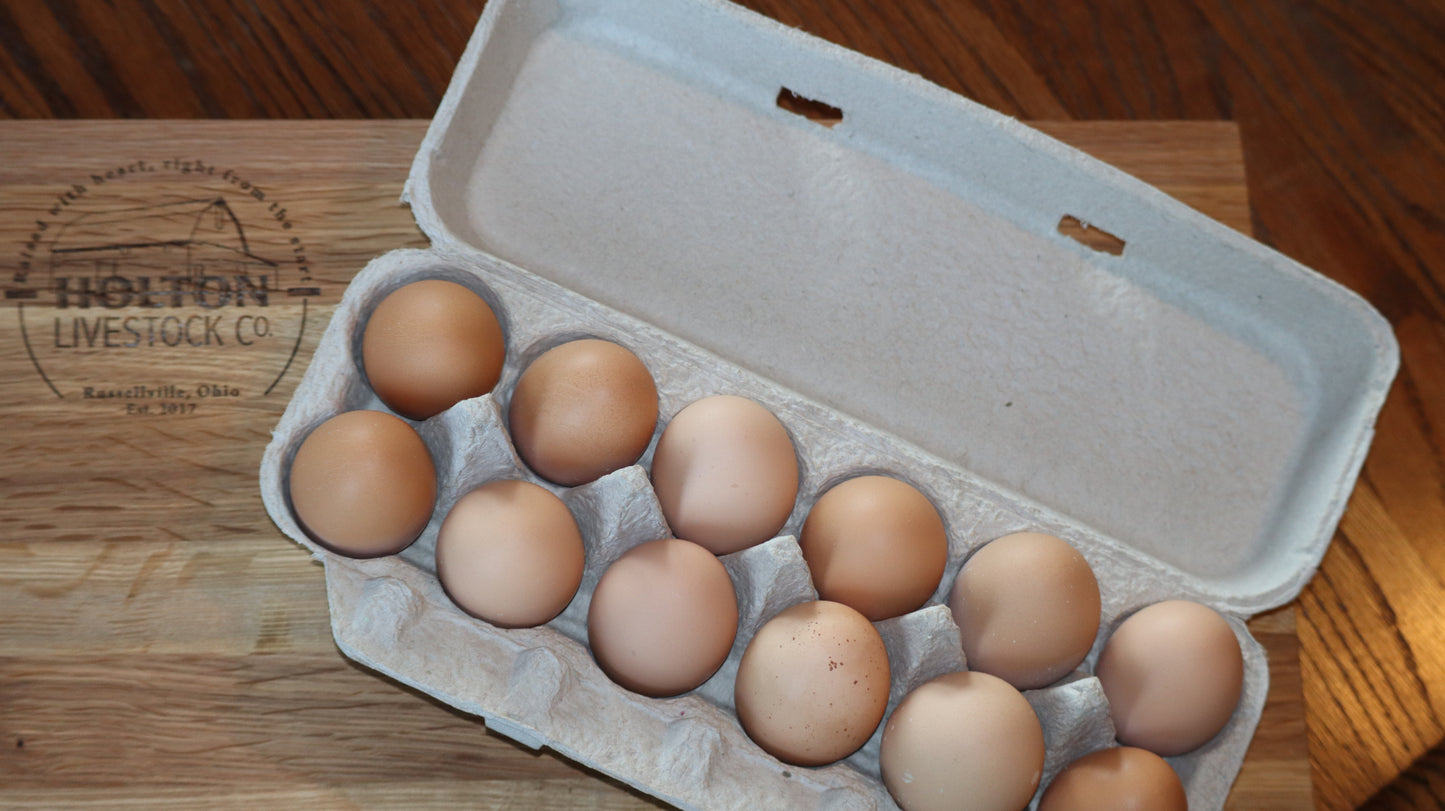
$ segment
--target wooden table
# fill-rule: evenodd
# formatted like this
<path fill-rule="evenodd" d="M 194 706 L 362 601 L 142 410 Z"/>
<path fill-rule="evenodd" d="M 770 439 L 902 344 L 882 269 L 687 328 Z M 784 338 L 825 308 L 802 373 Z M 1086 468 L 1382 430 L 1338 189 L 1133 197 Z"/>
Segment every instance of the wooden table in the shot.
<path fill-rule="evenodd" d="M 1259 239 L 1367 297 L 1392 322 L 1401 345 L 1402 365 L 1348 513 L 1316 576 L 1296 604 L 1311 776 L 1317 806 L 1332 811 L 1358 806 L 1378 794 L 1371 808 L 1445 807 L 1445 445 L 1440 439 L 1445 421 L 1445 250 L 1445 117 L 1444 4 L 1431 0 L 1373 3 L 1314 0 L 740 0 L 761 13 L 907 70 L 1004 113 L 1028 120 L 1234 121 L 1248 170 L 1249 220 Z M 432 116 L 484 0 L 311 0 L 301 3 L 220 0 L 71 2 L 0 0 L 0 118 L 398 119 Z M 131 498 L 109 526 L 116 535 L 156 535 L 154 517 L 190 503 L 116 461 L 102 471 L 80 465 L 70 478 L 108 477 Z M 182 480 L 201 458 L 180 459 L 173 437 L 99 421 L 90 428 L 131 459 L 167 452 Z M 1 525 L 0 539 L 25 543 L 71 534 L 64 521 L 37 518 Z M 34 170 L 72 179 L 78 152 L 97 169 L 114 155 L 83 150 L 38 156 Z M 0 397 L 26 398 L 10 392 L 36 384 L 23 376 L 0 383 Z M 26 492 L 9 472 L 0 489 L 7 513 L 12 491 Z M 0 248 L 0 268 L 15 260 L 19 238 Z M 30 475 L 42 476 L 44 456 L 25 460 Z M 49 203 L 60 190 L 45 180 L 37 193 Z M 306 214 L 308 234 L 319 226 L 315 208 Z M 235 364 L 228 373 L 275 371 Z M 282 155 L 274 141 L 251 141 Z M 391 189 L 371 202 L 389 205 Z M 260 155 L 246 167 L 271 165 Z M 68 521 L 88 508 L 71 506 Z"/>
<path fill-rule="evenodd" d="M 503 806 L 521 808 L 638 807 L 650 801 L 548 753 L 534 753 L 487 732 L 480 723 L 348 663 L 331 641 L 321 570 L 271 524 L 260 503 L 257 474 L 261 452 L 348 280 L 372 255 L 427 244 L 398 198 L 425 121 L 350 122 L 0 122 L 0 230 L 6 293 L 0 320 L 0 704 L 0 807 L 104 806 L 167 807 Z M 1041 128 L 1153 183 L 1237 229 L 1249 230 L 1249 211 L 1237 128 L 1229 123 L 1054 123 Z M 1312 802 L 1293 608 L 1255 618 L 1251 628 L 1269 650 L 1272 680 L 1268 707 L 1230 803 L 1235 808 L 1301 808 Z M 210 286 L 201 308 L 193 290 L 176 297 L 158 269 L 146 292 L 84 286 L 85 269 L 136 241 L 183 233 L 191 263 L 206 262 L 223 279 L 225 262 L 262 262 L 279 279 L 262 304 L 255 291 Z M 37 291 L 25 245 L 73 267 L 63 309 L 53 291 Z M 246 257 L 220 252 L 241 235 Z"/>

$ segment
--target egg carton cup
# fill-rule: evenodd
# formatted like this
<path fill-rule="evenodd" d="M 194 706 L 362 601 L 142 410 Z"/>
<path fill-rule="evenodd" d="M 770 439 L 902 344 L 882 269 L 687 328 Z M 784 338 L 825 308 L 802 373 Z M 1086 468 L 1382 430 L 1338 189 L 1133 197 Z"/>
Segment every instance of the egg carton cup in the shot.
<path fill-rule="evenodd" d="M 948 563 L 940 585 L 923 609 L 875 624 L 887 647 L 892 675 L 887 713 L 913 688 L 936 676 L 966 668 L 958 631 L 945 601 L 954 578 L 971 551 L 1005 534 L 1028 530 L 1057 534 L 1085 555 L 1097 578 L 1102 598 L 1102 629 L 1081 669 L 1054 686 L 1024 693 L 1042 723 L 1047 751 L 1041 788 L 1071 760 L 1114 743 L 1114 730 L 1098 680 L 1089 675 L 1107 636 L 1130 612 L 1165 599 L 1193 599 L 1220 609 L 1237 635 L 1246 664 L 1242 699 L 1229 723 L 1211 742 L 1187 755 L 1168 759 L 1183 779 L 1192 809 L 1221 808 L 1263 711 L 1269 676 L 1264 650 L 1247 632 L 1242 615 L 1211 596 L 1202 582 L 890 434 L 835 411 L 669 334 L 478 250 L 449 247 L 391 252 L 372 261 L 350 284 L 263 456 L 260 480 L 265 507 L 279 528 L 324 564 L 334 637 L 345 656 L 479 718 L 492 730 L 532 748 L 545 747 L 683 808 L 780 807 L 834 809 L 895 808 L 879 776 L 878 750 L 886 718 L 863 748 L 840 763 L 811 769 L 772 758 L 746 736 L 733 711 L 733 685 L 740 657 L 757 628 L 785 607 L 817 597 L 795 537 L 818 495 L 843 479 L 876 472 L 906 480 L 927 495 L 942 515 L 949 539 Z M 631 547 L 670 534 L 647 476 L 657 436 L 675 414 L 692 401 L 717 393 L 747 396 L 769 408 L 785 426 L 796 448 L 800 470 L 800 495 L 778 538 L 722 558 L 738 594 L 739 628 L 734 646 L 721 669 L 699 688 L 678 698 L 655 699 L 631 693 L 605 677 L 586 648 L 586 616 L 593 590 L 606 567 Z M 504 326 L 508 357 L 493 393 L 465 401 L 417 425 L 439 474 L 436 508 L 420 538 L 397 556 L 361 560 L 341 556 L 317 544 L 298 525 L 288 498 L 289 463 L 308 432 L 332 416 L 355 409 L 389 410 L 370 390 L 360 363 L 360 341 L 369 312 L 392 290 L 419 279 L 446 279 L 467 286 L 489 302 Z M 500 629 L 464 613 L 446 597 L 435 575 L 434 550 L 440 524 L 460 495 L 495 479 L 528 479 L 560 495 L 579 523 L 588 556 L 581 588 L 562 615 L 535 629 Z M 530 473 L 510 442 L 504 414 L 517 378 L 532 360 L 552 346 L 581 337 L 607 338 L 631 349 L 648 366 L 658 386 L 658 429 L 639 463 L 573 489 L 556 486 Z"/>

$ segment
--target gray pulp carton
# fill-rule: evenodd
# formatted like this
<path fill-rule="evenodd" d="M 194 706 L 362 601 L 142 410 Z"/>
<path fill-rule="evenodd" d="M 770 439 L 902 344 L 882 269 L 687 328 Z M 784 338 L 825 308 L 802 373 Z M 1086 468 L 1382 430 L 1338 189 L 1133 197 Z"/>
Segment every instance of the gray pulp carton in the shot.
<path fill-rule="evenodd" d="M 1243 620 L 1292 599 L 1318 565 L 1358 472 L 1399 354 L 1386 322 L 1354 294 L 1108 166 L 920 79 L 717 0 L 491 0 L 413 164 L 406 195 L 433 248 L 379 256 L 352 282 L 267 449 L 260 474 L 264 501 L 278 527 L 325 562 L 335 639 L 347 656 L 486 720 L 488 727 L 531 746 L 546 746 L 683 807 L 893 807 L 877 775 L 878 735 L 847 761 L 815 770 L 784 765 L 748 741 L 732 712 L 732 679 L 745 642 L 767 617 L 814 594 L 794 538 L 811 503 L 833 482 L 862 471 L 884 471 L 915 483 L 941 508 L 951 543 L 945 579 L 924 610 L 880 624 L 894 670 L 889 710 L 913 685 L 965 665 L 944 597 L 969 552 L 1004 533 L 1031 528 L 1059 535 L 1083 551 L 1101 582 L 1104 627 L 1081 671 L 1060 685 L 1027 693 L 1047 732 L 1045 782 L 1071 758 L 1112 742 L 1113 730 L 1092 667 L 1107 633 L 1139 606 L 1174 597 L 1203 601 L 1228 616 L 1246 656 L 1245 696 L 1225 731 L 1199 751 L 1174 759 L 1195 809 L 1222 806 L 1262 711 L 1269 668 Z M 520 369 L 547 348 L 582 334 L 618 340 L 646 361 L 658 382 L 662 426 L 689 401 L 719 392 L 746 394 L 774 410 L 794 438 L 804 475 L 799 500 L 780 538 L 724 559 L 739 593 L 741 629 L 728 663 L 699 690 L 674 700 L 642 698 L 607 681 L 585 649 L 585 610 L 601 570 L 630 546 L 669 534 L 646 479 L 651 449 L 637 465 L 576 489 L 547 486 L 523 467 L 506 437 L 504 409 Z M 353 561 L 318 548 L 297 526 L 285 497 L 288 460 L 312 426 L 345 409 L 385 408 L 366 385 L 357 360 L 366 313 L 392 288 L 421 277 L 453 278 L 485 296 L 503 320 L 509 355 L 497 390 L 419 424 L 441 476 L 436 514 L 419 541 L 398 557 Z M 538 629 L 499 630 L 459 612 L 436 584 L 432 556 L 439 521 L 462 492 L 500 477 L 530 478 L 561 494 L 581 524 L 589 558 L 580 594 L 558 619 Z M 1126 241 L 1119 256 L 1095 252 L 1057 232 L 1065 215 L 1098 225 Z M 784 90 L 839 109 L 843 120 L 828 128 L 778 108 Z"/>

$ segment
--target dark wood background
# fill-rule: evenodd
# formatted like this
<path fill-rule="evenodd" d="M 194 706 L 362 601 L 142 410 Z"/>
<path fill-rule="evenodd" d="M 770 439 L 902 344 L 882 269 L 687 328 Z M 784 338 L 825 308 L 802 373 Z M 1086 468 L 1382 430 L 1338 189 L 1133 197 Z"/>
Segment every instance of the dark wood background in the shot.
<path fill-rule="evenodd" d="M 1445 4 L 1423 0 L 1249 0 L 744 0 L 760 12 L 911 71 L 1012 116 L 1028 119 L 1192 119 L 1237 121 L 1245 154 L 1255 233 L 1261 240 L 1365 295 L 1396 327 L 1404 362 L 1350 510 L 1371 520 L 1345 523 L 1297 607 L 1315 799 L 1321 807 L 1445 807 L 1445 585 L 1445 257 Z M 477 0 L 395 2 L 344 0 L 0 0 L 0 118 L 426 118 L 431 116 L 482 7 Z"/>

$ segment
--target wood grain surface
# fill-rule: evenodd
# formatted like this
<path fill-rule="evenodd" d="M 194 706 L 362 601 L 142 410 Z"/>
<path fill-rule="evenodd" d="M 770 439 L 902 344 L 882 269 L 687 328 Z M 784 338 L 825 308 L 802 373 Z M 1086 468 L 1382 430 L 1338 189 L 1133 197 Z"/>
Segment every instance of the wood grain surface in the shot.
<path fill-rule="evenodd" d="M 1404 361 L 1351 507 L 1318 575 L 1296 604 L 1316 804 L 1327 809 L 1353 808 L 1375 796 L 1374 807 L 1445 807 L 1440 780 L 1445 719 L 1445 456 L 1440 437 L 1445 408 L 1440 372 L 1445 360 L 1445 60 L 1445 6 L 1425 0 L 1370 4 L 1337 0 L 1080 0 L 744 0 L 762 13 L 914 72 L 1010 115 L 1033 119 L 1224 120 L 1236 122 L 1249 175 L 1250 225 L 1260 239 L 1365 295 L 1395 325 Z M 301 5 L 273 0 L 0 0 L 0 116 L 15 118 L 423 118 L 431 115 L 481 8 L 476 0 L 421 0 L 405 3 L 316 0 Z M 150 489 L 135 492 L 136 510 L 166 511 L 185 499 L 163 500 Z M 15 541 L 67 533 L 4 525 Z M 135 441 L 119 431 L 104 441 Z M 145 517 L 129 524 L 144 533 Z"/>
<path fill-rule="evenodd" d="M 119 201 L 198 200 L 231 186 L 225 174 L 247 177 L 268 201 L 231 200 L 253 253 L 267 257 L 302 239 L 318 292 L 300 305 L 288 300 L 211 309 L 228 320 L 208 346 L 104 345 L 54 349 L 55 323 L 68 344 L 74 322 L 135 315 L 137 308 L 59 307 L 51 295 L 14 301 L 0 321 L 0 528 L 0 807 L 194 805 L 346 806 L 635 807 L 651 802 L 550 755 L 532 753 L 484 730 L 481 724 L 346 662 L 331 640 L 321 569 L 273 527 L 259 502 L 259 457 L 347 280 L 373 255 L 393 248 L 426 244 L 398 196 L 426 122 L 206 122 L 0 122 L 0 245 L 17 246 L 68 190 L 85 185 L 66 213 L 75 224 Z M 1059 123 L 1043 124 L 1044 130 L 1121 166 L 1239 229 L 1248 228 L 1243 168 L 1235 126 L 1227 123 Z M 1269 651 L 1272 679 L 1269 705 L 1232 798 L 1234 808 L 1298 807 L 1311 801 L 1297 641 L 1291 607 L 1255 619 L 1251 627 Z M 303 306 L 308 309 L 295 363 L 268 394 L 262 387 L 294 347 L 231 341 L 239 315 L 266 314 L 278 334 L 300 330 Z M 112 379 L 126 396 L 112 399 L 83 396 Z M 95 182 L 116 167 L 142 164 L 157 168 Z M 133 390 L 169 386 L 188 396 L 137 396 Z M 276 227 L 270 203 L 285 206 L 292 229 Z M 239 389 L 237 396 L 200 397 L 216 385 Z M 154 409 L 163 401 L 196 407 L 167 414 Z M 74 226 L 52 243 L 51 251 L 71 243 Z M 6 291 L 30 289 L 7 280 Z"/>

